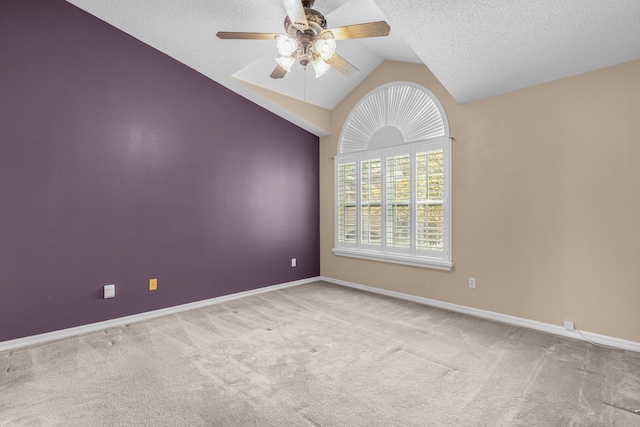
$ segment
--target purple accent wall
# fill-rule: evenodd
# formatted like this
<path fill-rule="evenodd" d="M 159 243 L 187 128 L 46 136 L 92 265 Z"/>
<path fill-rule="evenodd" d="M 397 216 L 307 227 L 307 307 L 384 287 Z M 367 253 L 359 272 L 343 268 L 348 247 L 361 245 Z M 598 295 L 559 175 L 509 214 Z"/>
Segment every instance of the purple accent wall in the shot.
<path fill-rule="evenodd" d="M 154 49 L 62 0 L 0 0 L 0 341 L 61 329 L 319 275 L 319 199 L 318 138 L 252 103 Z M 102 285 L 116 283 L 116 298 L 102 300 Z M 158 277 L 158 291 L 148 291 L 148 279 Z M 292 257 L 297 258 L 298 267 L 291 268 Z"/>

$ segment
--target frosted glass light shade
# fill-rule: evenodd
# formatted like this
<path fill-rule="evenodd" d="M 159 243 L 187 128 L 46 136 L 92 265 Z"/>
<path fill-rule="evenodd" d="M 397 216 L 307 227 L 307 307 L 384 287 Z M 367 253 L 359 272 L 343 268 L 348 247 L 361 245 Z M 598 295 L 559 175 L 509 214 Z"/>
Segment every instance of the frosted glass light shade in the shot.
<path fill-rule="evenodd" d="M 332 38 L 325 39 L 320 39 L 315 42 L 315 50 L 325 61 L 331 58 L 335 52 L 336 48 L 336 41 Z"/>
<path fill-rule="evenodd" d="M 284 57 L 288 57 L 292 55 L 297 49 L 297 40 L 296 40 L 285 35 L 280 35 L 277 39 L 277 48 L 280 55 Z"/>
<path fill-rule="evenodd" d="M 295 60 L 296 59 L 290 56 L 282 56 L 278 58 L 276 58 L 277 63 L 288 72 L 292 71 L 291 70 L 291 66 L 294 64 Z"/>
<path fill-rule="evenodd" d="M 315 77 L 317 78 L 323 75 L 330 67 L 329 63 L 328 65 L 320 56 L 317 59 L 312 62 L 316 75 Z"/>

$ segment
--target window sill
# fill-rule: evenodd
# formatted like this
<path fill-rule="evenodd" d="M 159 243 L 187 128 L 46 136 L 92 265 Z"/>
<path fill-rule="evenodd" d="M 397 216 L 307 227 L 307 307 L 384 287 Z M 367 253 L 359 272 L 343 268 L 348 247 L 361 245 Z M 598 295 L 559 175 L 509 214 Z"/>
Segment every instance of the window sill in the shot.
<path fill-rule="evenodd" d="M 333 251 L 334 255 L 351 257 L 376 261 L 387 262 L 434 269 L 449 271 L 453 268 L 454 264 L 452 261 L 430 258 L 422 258 L 410 257 L 399 255 L 385 254 L 373 252 L 361 251 L 339 248 L 334 248 Z"/>

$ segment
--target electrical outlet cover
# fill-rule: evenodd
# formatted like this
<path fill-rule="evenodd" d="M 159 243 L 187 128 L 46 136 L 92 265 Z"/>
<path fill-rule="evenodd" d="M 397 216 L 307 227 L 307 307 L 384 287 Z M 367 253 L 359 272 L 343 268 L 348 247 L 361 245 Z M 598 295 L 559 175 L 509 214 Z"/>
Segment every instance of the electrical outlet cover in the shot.
<path fill-rule="evenodd" d="M 104 297 L 105 299 L 110 298 L 114 298 L 115 296 L 115 284 L 104 285 Z"/>
<path fill-rule="evenodd" d="M 572 321 L 564 321 L 564 328 L 568 330 L 573 330 L 575 329 L 574 322 Z"/>

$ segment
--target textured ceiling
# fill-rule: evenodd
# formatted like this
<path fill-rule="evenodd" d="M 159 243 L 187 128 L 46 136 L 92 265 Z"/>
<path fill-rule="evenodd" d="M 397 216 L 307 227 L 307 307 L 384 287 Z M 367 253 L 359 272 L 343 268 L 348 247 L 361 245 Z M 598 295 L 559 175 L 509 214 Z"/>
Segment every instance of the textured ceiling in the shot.
<path fill-rule="evenodd" d="M 459 103 L 469 102 L 640 58 L 640 0 L 423 0 L 316 0 L 314 8 L 324 14 L 330 28 L 385 19 L 391 27 L 390 37 L 339 41 L 337 52 L 360 70 L 358 77 L 349 79 L 333 69 L 319 79 L 315 78 L 312 67 L 306 71 L 297 63 L 282 80 L 269 79 L 277 54 L 275 42 L 255 40 L 220 40 L 215 35 L 217 31 L 243 31 L 282 33 L 285 13 L 280 0 L 246 0 L 238 1 L 204 0 L 67 0 L 73 4 L 185 64 L 236 92 L 316 134 L 325 133 L 252 89 L 254 85 L 327 109 L 332 109 L 384 60 L 425 64 Z"/>

